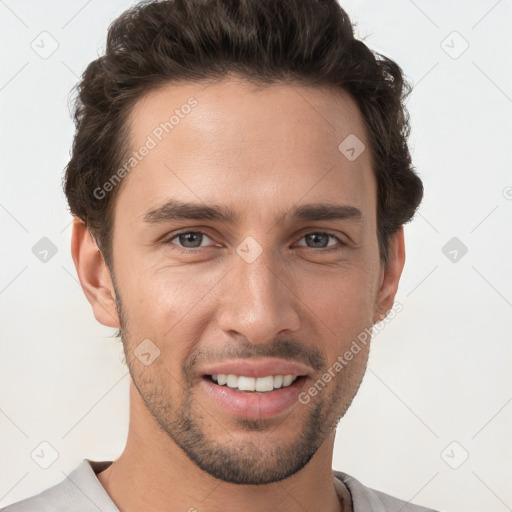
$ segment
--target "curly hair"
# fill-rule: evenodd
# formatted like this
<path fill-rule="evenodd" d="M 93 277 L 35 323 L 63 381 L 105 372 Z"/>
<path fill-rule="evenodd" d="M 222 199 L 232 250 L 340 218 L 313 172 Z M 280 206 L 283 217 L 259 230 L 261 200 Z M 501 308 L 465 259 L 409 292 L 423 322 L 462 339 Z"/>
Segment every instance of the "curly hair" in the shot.
<path fill-rule="evenodd" d="M 411 220 L 423 197 L 423 184 L 412 165 L 407 142 L 410 130 L 408 113 L 404 101 L 412 89 L 404 77 L 401 68 L 392 60 L 370 49 L 354 36 L 353 26 L 347 14 L 335 0 L 146 0 L 135 5 L 120 15 L 109 27 L 105 54 L 90 63 L 75 88 L 74 112 L 75 132 L 70 160 L 66 167 L 63 185 L 71 213 L 85 222 L 96 241 L 108 266 L 112 270 L 112 229 L 115 200 L 120 187 L 114 187 L 103 198 L 94 192 L 113 176 L 128 154 L 129 130 L 127 120 L 134 105 L 142 96 L 162 86 L 175 82 L 221 79 L 231 72 L 258 84 L 286 83 L 335 87 L 352 96 L 359 107 L 368 139 L 377 186 L 377 235 L 381 262 L 387 263 L 390 236 Z"/>

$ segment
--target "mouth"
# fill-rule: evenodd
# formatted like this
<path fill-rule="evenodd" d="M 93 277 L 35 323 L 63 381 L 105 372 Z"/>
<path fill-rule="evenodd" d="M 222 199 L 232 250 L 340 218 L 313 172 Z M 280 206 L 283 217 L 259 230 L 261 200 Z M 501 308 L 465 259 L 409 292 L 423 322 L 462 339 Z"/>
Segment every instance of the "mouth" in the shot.
<path fill-rule="evenodd" d="M 285 414 L 299 403 L 298 396 L 304 388 L 307 379 L 307 375 L 270 375 L 257 378 L 248 376 L 231 374 L 205 374 L 201 380 L 201 387 L 215 407 L 215 412 L 221 411 L 231 416 L 255 419 L 269 418 Z"/>
<path fill-rule="evenodd" d="M 290 387 L 297 380 L 306 377 L 303 375 L 270 375 L 262 377 L 254 377 L 242 375 L 226 374 L 213 374 L 203 376 L 217 385 L 229 388 L 239 392 L 264 394 L 272 392 L 278 389 L 282 389 Z"/>
<path fill-rule="evenodd" d="M 214 406 L 214 414 L 227 413 L 231 416 L 258 419 L 268 418 L 289 413 L 292 408 L 299 403 L 299 396 L 312 372 L 312 368 L 300 362 L 276 358 L 254 358 L 252 359 L 238 359 L 215 363 L 199 369 L 200 387 Z"/>

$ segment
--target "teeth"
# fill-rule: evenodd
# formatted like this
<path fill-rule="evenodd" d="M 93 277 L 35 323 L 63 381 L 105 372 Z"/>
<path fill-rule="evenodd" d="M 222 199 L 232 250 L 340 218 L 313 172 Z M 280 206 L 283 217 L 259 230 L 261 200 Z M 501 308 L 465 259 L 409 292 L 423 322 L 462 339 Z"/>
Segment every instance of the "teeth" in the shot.
<path fill-rule="evenodd" d="M 238 384 L 237 386 L 239 390 L 244 391 L 255 391 L 255 389 L 256 379 L 253 377 L 249 377 L 241 376 L 237 378 Z"/>
<path fill-rule="evenodd" d="M 227 375 L 227 380 L 226 382 L 228 387 L 232 388 L 236 388 L 238 385 L 238 377 L 237 377 L 234 375 Z"/>
<path fill-rule="evenodd" d="M 211 376 L 214 381 L 220 385 L 227 385 L 228 387 L 242 391 L 247 391 L 268 392 L 278 388 L 290 386 L 298 377 L 293 375 L 283 375 L 269 376 L 257 378 L 252 377 L 220 374 L 214 374 Z"/>
<path fill-rule="evenodd" d="M 283 384 L 282 382 L 283 387 L 286 387 L 290 385 L 294 380 L 294 379 L 292 375 L 285 375 L 283 378 Z"/>
<path fill-rule="evenodd" d="M 272 391 L 274 388 L 274 377 L 272 376 L 268 376 L 266 377 L 254 379 L 255 383 L 255 391 L 260 392 L 265 392 Z"/>

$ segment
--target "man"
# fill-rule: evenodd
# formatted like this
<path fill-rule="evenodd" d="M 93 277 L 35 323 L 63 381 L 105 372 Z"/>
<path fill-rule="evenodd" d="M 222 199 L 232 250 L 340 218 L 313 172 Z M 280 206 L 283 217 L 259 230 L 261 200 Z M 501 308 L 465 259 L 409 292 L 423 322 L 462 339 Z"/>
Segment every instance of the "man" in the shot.
<path fill-rule="evenodd" d="M 410 221 L 422 198 L 422 183 L 413 170 L 407 145 L 408 121 L 403 101 L 409 90 L 398 65 L 355 40 L 349 18 L 334 0 L 177 0 L 141 3 L 120 16 L 109 29 L 106 53 L 88 66 L 79 85 L 75 116 L 77 130 L 64 187 L 74 217 L 72 253 L 81 284 L 98 322 L 119 329 L 131 377 L 129 435 L 123 454 L 113 462 L 83 460 L 68 479 L 36 496 L 5 508 L 5 512 L 47 510 L 86 511 L 235 511 L 429 511 L 374 490 L 331 466 L 336 427 L 358 390 L 366 368 L 370 342 L 361 336 L 391 311 L 405 259 L 403 224 Z"/>

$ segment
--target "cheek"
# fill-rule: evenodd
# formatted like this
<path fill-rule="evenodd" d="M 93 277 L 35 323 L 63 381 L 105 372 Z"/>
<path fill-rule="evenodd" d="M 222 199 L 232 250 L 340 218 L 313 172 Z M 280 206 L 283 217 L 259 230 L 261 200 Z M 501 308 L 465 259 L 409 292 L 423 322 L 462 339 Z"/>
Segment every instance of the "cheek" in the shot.
<path fill-rule="evenodd" d="M 368 268 L 358 267 L 341 270 L 337 273 L 330 273 L 325 279 L 312 280 L 318 284 L 308 286 L 309 292 L 303 296 L 308 307 L 317 314 L 334 333 L 343 337 L 347 334 L 365 327 L 372 323 L 376 291 L 376 278 Z"/>
<path fill-rule="evenodd" d="M 133 262 L 129 267 L 138 271 L 124 272 L 123 277 L 123 305 L 131 333 L 138 336 L 160 339 L 172 338 L 177 332 L 183 337 L 183 330 L 188 328 L 191 322 L 199 325 L 198 317 L 205 316 L 205 308 L 208 304 L 209 290 L 213 289 L 222 276 L 222 272 L 193 270 L 185 265 L 179 266 L 144 266 L 144 262 Z"/>

